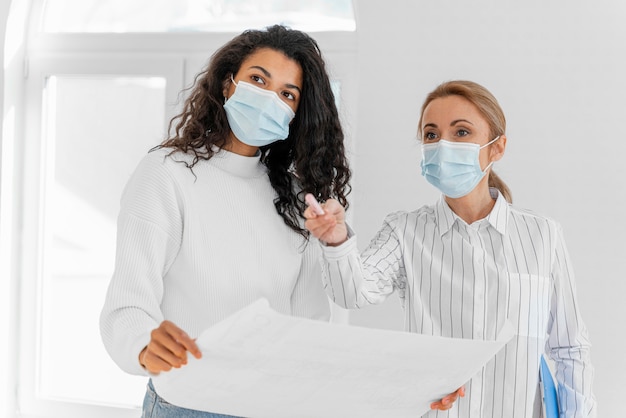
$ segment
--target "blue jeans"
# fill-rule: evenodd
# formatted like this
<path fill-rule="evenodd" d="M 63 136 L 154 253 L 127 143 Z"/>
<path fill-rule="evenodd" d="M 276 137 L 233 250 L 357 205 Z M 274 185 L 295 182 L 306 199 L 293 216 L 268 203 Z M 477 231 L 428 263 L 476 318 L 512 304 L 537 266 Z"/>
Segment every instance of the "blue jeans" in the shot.
<path fill-rule="evenodd" d="M 156 393 L 151 380 L 147 384 L 147 389 L 143 404 L 143 409 L 141 418 L 238 418 L 233 416 L 194 410 L 175 406 L 167 402 Z"/>

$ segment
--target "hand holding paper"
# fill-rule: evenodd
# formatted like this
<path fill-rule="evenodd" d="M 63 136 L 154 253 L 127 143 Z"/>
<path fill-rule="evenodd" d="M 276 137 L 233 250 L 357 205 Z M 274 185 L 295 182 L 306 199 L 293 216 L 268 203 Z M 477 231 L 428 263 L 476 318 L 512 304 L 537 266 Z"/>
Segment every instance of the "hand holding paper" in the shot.
<path fill-rule="evenodd" d="M 189 337 L 184 331 L 171 322 L 166 320 L 161 323 L 158 327 L 151 332 L 151 339 L 149 343 L 141 352 L 139 356 L 140 364 L 151 373 L 157 374 L 163 371 L 168 371 L 174 368 L 178 368 L 187 364 L 187 351 L 197 358 L 201 358 L 201 354 L 194 340 Z"/>
<path fill-rule="evenodd" d="M 204 332 L 196 341 L 204 356 L 199 360 L 190 357 L 188 366 L 161 375 L 153 379 L 157 392 L 170 403 L 199 410 L 257 418 L 305 418 L 358 416 L 364 418 L 381 416 L 398 418 L 419 416 L 430 410 L 430 404 L 455 391 L 472 378 L 505 344 L 514 335 L 510 327 L 502 331 L 497 341 L 462 340 L 333 324 L 283 315 L 271 310 L 267 301 L 258 301 Z"/>

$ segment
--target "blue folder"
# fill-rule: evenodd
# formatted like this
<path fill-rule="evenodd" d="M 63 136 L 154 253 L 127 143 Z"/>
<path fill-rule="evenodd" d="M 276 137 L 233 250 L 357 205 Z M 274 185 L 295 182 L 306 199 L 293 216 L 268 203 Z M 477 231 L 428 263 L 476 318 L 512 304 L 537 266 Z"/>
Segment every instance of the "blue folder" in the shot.
<path fill-rule="evenodd" d="M 540 378 L 542 389 L 543 403 L 544 417 L 549 418 L 558 418 L 559 416 L 558 398 L 557 393 L 557 387 L 551 372 L 543 355 L 541 358 L 540 373 Z"/>

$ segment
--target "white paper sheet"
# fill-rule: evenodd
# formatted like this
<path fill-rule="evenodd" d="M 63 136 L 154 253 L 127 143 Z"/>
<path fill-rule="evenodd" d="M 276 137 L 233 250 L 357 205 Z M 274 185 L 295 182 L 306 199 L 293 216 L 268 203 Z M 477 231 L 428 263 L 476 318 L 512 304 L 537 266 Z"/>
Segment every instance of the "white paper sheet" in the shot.
<path fill-rule="evenodd" d="M 199 361 L 191 356 L 187 365 L 152 378 L 158 394 L 170 403 L 193 409 L 253 418 L 385 417 L 389 418 L 418 417 L 428 411 L 431 403 L 454 391 L 471 379 L 513 336 L 512 326 L 507 325 L 495 342 L 447 338 L 334 324 L 282 315 L 272 310 L 266 300 L 260 300 L 204 332 L 196 341 L 204 356 Z"/>

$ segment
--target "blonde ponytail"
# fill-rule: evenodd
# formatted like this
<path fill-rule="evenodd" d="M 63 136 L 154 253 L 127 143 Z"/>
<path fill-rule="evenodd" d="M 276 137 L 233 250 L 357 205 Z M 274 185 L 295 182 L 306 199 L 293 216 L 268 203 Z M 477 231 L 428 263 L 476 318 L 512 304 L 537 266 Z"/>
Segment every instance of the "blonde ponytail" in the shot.
<path fill-rule="evenodd" d="M 488 182 L 489 187 L 493 187 L 499 190 L 500 192 L 507 201 L 507 202 L 512 203 L 512 194 L 509 188 L 496 173 L 492 169 L 489 173 Z"/>

